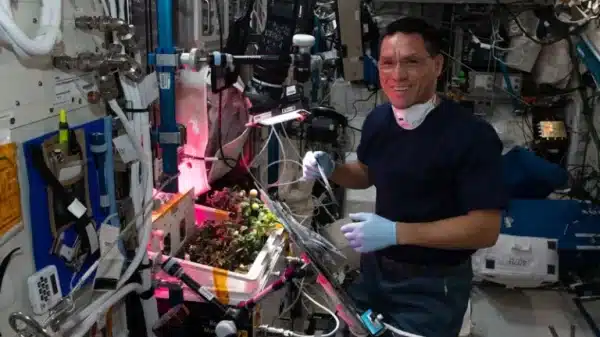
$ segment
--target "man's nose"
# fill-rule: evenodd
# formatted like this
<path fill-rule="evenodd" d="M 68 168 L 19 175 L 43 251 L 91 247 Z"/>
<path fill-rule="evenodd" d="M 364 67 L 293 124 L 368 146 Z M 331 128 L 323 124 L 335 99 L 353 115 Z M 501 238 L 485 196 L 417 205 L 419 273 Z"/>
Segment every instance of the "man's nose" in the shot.
<path fill-rule="evenodd" d="M 394 79 L 398 81 L 407 80 L 409 76 L 408 77 L 408 73 L 407 69 L 400 64 L 398 64 L 393 72 L 392 76 Z"/>

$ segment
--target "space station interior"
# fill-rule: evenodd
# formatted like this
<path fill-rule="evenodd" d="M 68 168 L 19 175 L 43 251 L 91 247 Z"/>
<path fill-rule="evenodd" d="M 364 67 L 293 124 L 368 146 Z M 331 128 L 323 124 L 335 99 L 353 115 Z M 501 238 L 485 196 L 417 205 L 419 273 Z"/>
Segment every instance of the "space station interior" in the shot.
<path fill-rule="evenodd" d="M 191 336 L 243 337 L 420 336 L 600 336 L 600 268 L 600 120 L 595 113 L 600 95 L 600 0 L 467 1 L 349 0 L 0 0 L 0 337 L 184 337 Z M 557 303 L 541 303 L 542 297 L 558 297 Z M 447 162 L 464 139 L 468 144 Z M 356 288 L 371 295 L 359 301 Z M 426 200 L 438 200 L 440 205 L 424 205 Z"/>

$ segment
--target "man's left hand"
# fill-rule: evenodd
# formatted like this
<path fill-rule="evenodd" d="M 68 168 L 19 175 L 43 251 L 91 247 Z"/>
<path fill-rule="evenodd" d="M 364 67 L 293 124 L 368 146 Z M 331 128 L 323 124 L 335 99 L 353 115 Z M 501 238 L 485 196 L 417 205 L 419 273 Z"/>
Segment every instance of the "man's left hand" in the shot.
<path fill-rule="evenodd" d="M 346 238 L 349 242 L 351 247 L 358 252 L 366 253 L 382 249 L 396 244 L 396 223 L 372 213 L 358 213 L 356 214 L 350 214 L 350 218 L 353 222 L 342 226 L 341 230 Z"/>

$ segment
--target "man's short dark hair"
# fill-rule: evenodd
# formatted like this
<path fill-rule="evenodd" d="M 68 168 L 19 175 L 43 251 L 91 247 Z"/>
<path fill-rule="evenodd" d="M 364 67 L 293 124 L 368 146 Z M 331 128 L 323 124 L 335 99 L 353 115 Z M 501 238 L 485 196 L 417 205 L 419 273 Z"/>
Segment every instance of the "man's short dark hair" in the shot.
<path fill-rule="evenodd" d="M 387 25 L 383 32 L 382 39 L 399 33 L 412 34 L 418 34 L 423 38 L 426 49 L 431 56 L 436 56 L 440 54 L 442 41 L 438 29 L 431 25 L 421 18 L 406 16 L 408 17 L 403 17 Z"/>

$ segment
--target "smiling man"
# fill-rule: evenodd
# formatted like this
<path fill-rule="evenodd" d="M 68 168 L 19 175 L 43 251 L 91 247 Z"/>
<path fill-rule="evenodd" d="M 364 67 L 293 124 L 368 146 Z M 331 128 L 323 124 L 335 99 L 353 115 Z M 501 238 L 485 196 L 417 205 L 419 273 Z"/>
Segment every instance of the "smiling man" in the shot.
<path fill-rule="evenodd" d="M 357 153 L 358 161 L 336 166 L 329 155 L 323 152 L 308 152 L 304 159 L 304 179 L 319 179 L 319 166 L 336 183 L 346 188 L 363 189 L 374 185 L 377 191 L 375 213 L 351 214 L 353 222 L 341 228 L 352 246 L 361 253 L 361 278 L 351 291 L 359 307 L 381 313 L 387 322 L 405 331 L 428 337 L 454 337 L 458 335 L 470 295 L 472 274 L 470 256 L 478 249 L 494 245 L 499 234 L 502 210 L 507 200 L 503 184 L 501 158 L 502 145 L 494 129 L 488 124 L 454 102 L 442 99 L 436 95 L 437 78 L 441 75 L 444 63 L 438 31 L 421 19 L 406 17 L 389 24 L 382 40 L 378 66 L 381 86 L 391 103 L 377 106 L 365 120 Z"/>

